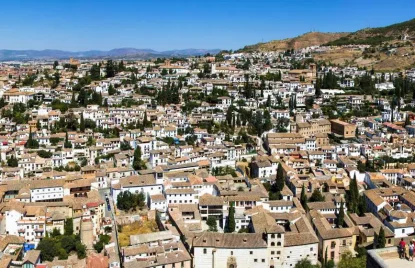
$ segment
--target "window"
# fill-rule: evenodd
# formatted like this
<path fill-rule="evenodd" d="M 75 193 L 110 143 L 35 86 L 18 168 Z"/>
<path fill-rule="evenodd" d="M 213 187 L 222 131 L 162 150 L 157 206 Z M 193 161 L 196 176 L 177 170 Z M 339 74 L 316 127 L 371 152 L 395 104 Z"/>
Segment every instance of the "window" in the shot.
<path fill-rule="evenodd" d="M 253 255 L 253 251 L 250 251 L 250 255 Z"/>
<path fill-rule="evenodd" d="M 271 246 L 275 246 L 275 243 L 273 242 L 271 242 Z"/>
<path fill-rule="evenodd" d="M 271 251 L 271 255 L 275 255 L 275 251 Z"/>
<path fill-rule="evenodd" d="M 265 263 L 265 259 L 262 259 L 262 263 Z"/>
<path fill-rule="evenodd" d="M 310 250 L 311 253 L 313 251 L 313 247 L 311 247 Z"/>
<path fill-rule="evenodd" d="M 231 251 L 230 253 L 231 257 L 233 255 L 233 251 Z"/>
<path fill-rule="evenodd" d="M 258 262 L 258 259 L 254 259 L 254 262 Z"/>
<path fill-rule="evenodd" d="M 271 238 L 275 238 L 275 235 L 273 234 L 271 234 Z"/>
<path fill-rule="evenodd" d="M 280 255 L 281 252 L 279 251 L 277 251 L 277 255 Z"/>
<path fill-rule="evenodd" d="M 343 246 L 346 246 L 346 240 L 343 240 Z"/>
<path fill-rule="evenodd" d="M 281 246 L 281 242 L 277 242 L 277 246 Z"/>
<path fill-rule="evenodd" d="M 331 259 L 334 259 L 334 254 L 335 254 L 333 250 L 330 255 Z"/>
<path fill-rule="evenodd" d="M 203 249 L 203 253 L 206 254 L 207 254 L 207 249 L 205 249 L 207 248 Z"/>
<path fill-rule="evenodd" d="M 333 240 L 331 243 L 331 247 L 332 249 L 335 248 L 336 244 Z"/>
<path fill-rule="evenodd" d="M 277 238 L 281 238 L 281 234 L 279 234 L 278 233 Z"/>

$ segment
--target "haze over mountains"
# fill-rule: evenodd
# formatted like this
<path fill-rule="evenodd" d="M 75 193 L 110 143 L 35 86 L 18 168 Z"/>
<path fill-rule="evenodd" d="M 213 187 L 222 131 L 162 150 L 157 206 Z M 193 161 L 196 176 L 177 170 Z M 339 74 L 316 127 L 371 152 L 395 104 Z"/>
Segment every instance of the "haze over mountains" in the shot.
<path fill-rule="evenodd" d="M 48 49 L 44 50 L 8 50 L 4 49 L 0 50 L 0 60 L 19 60 L 42 59 L 57 59 L 73 57 L 74 58 L 103 58 L 107 57 L 112 58 L 141 58 L 162 57 L 185 56 L 192 56 L 203 55 L 208 53 L 213 54 L 217 54 L 221 49 L 187 49 L 163 51 L 157 51 L 150 49 L 122 48 L 117 48 L 108 51 L 94 50 L 74 52 L 68 51 Z"/>
<path fill-rule="evenodd" d="M 361 29 L 355 32 L 349 33 L 335 33 L 309 32 L 293 38 L 289 38 L 251 45 L 247 45 L 238 51 L 242 52 L 265 51 L 271 51 L 293 49 L 299 49 L 311 46 L 322 45 L 341 45 L 360 44 L 379 45 L 384 42 L 402 39 L 404 35 L 408 40 L 415 39 L 415 19 L 382 27 Z M 75 58 L 139 58 L 143 59 L 159 57 L 188 56 L 193 56 L 204 55 L 208 53 L 213 54 L 220 52 L 220 49 L 184 49 L 178 50 L 158 51 L 151 49 L 123 48 L 118 48 L 107 51 L 97 50 L 82 51 L 76 52 L 49 49 L 43 50 L 10 50 L 4 49 L 0 50 L 0 61 L 11 60 L 52 59 L 59 59 L 72 57 Z"/>

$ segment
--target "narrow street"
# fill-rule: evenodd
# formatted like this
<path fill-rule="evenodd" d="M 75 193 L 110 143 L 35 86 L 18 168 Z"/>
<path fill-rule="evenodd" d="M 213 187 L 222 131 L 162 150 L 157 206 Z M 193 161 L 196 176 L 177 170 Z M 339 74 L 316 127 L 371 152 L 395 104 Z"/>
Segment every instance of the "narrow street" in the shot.
<path fill-rule="evenodd" d="M 120 258 L 120 254 L 118 240 L 118 233 L 115 215 L 114 204 L 112 197 L 110 194 L 110 189 L 108 188 L 104 188 L 99 190 L 99 193 L 101 198 L 105 203 L 105 217 L 110 217 L 112 221 L 112 231 L 111 235 L 114 239 L 116 253 L 117 259 L 118 262 L 121 263 Z M 106 198 L 105 194 L 107 194 L 108 198 L 109 198 L 110 210 L 108 210 Z"/>

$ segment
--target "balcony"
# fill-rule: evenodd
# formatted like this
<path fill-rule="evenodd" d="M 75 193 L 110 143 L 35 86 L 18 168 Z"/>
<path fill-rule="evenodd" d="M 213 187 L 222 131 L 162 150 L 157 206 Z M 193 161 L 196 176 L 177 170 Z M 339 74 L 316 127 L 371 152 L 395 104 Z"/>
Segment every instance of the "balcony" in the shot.
<path fill-rule="evenodd" d="M 25 233 L 25 229 L 20 229 L 19 228 L 18 233 Z"/>
<path fill-rule="evenodd" d="M 33 230 L 36 232 L 44 232 L 44 229 L 42 228 L 38 228 Z"/>

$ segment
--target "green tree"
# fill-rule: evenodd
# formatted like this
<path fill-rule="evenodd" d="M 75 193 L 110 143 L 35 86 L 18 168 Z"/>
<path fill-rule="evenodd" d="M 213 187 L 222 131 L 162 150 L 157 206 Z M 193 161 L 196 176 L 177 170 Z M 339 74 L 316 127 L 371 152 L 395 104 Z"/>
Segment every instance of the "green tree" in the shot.
<path fill-rule="evenodd" d="M 120 149 L 121 151 L 130 150 L 133 148 L 131 147 L 129 142 L 128 141 L 124 141 L 120 143 Z"/>
<path fill-rule="evenodd" d="M 83 111 L 81 114 L 80 121 L 80 132 L 84 133 L 85 131 L 85 124 L 83 115 Z"/>
<path fill-rule="evenodd" d="M 100 70 L 100 66 L 98 64 L 94 64 L 94 66 L 93 64 L 90 70 L 90 74 L 91 80 L 96 81 L 100 80 L 101 79 Z"/>
<path fill-rule="evenodd" d="M 344 212 L 343 201 L 341 201 L 339 212 L 337 216 L 337 221 L 336 219 L 337 227 L 339 228 L 343 226 L 344 222 L 344 215 L 345 217 Z"/>
<path fill-rule="evenodd" d="M 69 140 L 68 136 L 68 132 L 66 132 L 66 135 L 64 144 L 64 148 L 72 148 L 72 144 Z"/>
<path fill-rule="evenodd" d="M 285 184 L 285 180 L 284 178 L 282 164 L 280 163 L 278 163 L 277 173 L 276 176 L 276 180 L 275 182 L 277 190 L 280 191 L 284 188 Z"/>
<path fill-rule="evenodd" d="M 144 129 L 145 128 L 153 126 L 151 125 L 153 124 L 149 121 L 148 120 L 146 111 L 145 111 L 143 120 L 142 129 L 143 131 Z"/>
<path fill-rule="evenodd" d="M 58 248 L 58 259 L 60 260 L 64 260 L 68 259 L 68 253 L 64 250 L 66 249 L 60 248 Z"/>
<path fill-rule="evenodd" d="M 337 266 L 339 268 L 359 268 L 366 267 L 366 256 L 354 257 L 353 256 L 351 252 L 347 252 L 343 254 L 342 253 L 341 259 Z"/>
<path fill-rule="evenodd" d="M 140 208 L 144 207 L 145 203 L 145 197 L 143 193 L 142 192 L 138 193 L 132 193 L 128 191 L 125 191 L 118 194 L 117 199 L 117 208 L 121 210 L 129 211 L 131 209 L 136 210 L 138 206 L 139 209 Z"/>
<path fill-rule="evenodd" d="M 302 259 L 298 262 L 296 263 L 295 268 L 319 268 L 319 265 L 313 265 L 309 259 L 305 258 L 303 259 Z"/>
<path fill-rule="evenodd" d="M 7 161 L 7 165 L 10 167 L 18 167 L 18 160 L 13 156 L 15 155 L 11 155 L 11 156 Z"/>
<path fill-rule="evenodd" d="M 99 241 L 94 245 L 94 249 L 99 253 L 104 249 L 105 245 L 107 245 L 110 241 L 111 237 L 107 235 L 99 235 Z"/>
<path fill-rule="evenodd" d="M 359 197 L 358 187 L 357 183 L 356 174 L 355 174 L 353 179 L 351 180 L 349 188 L 348 201 L 349 206 L 349 210 L 353 213 L 358 213 Z"/>
<path fill-rule="evenodd" d="M 359 195 L 359 202 L 358 207 L 359 215 L 362 216 L 367 212 L 366 198 L 365 197 L 361 195 L 360 197 Z"/>
<path fill-rule="evenodd" d="M 209 227 L 209 231 L 212 232 L 216 232 L 218 231 L 217 226 L 217 222 L 215 217 L 211 216 L 209 216 L 206 222 L 206 223 Z"/>
<path fill-rule="evenodd" d="M 407 113 L 405 120 L 405 124 L 404 125 L 405 127 L 409 125 L 411 125 L 410 119 L 408 114 Z"/>
<path fill-rule="evenodd" d="M 111 95 L 115 95 L 116 94 L 116 90 L 112 84 L 111 83 L 108 89 L 108 94 Z"/>
<path fill-rule="evenodd" d="M 79 241 L 76 244 L 75 248 L 76 248 L 78 258 L 80 259 L 84 259 L 86 256 L 86 246 Z"/>
<path fill-rule="evenodd" d="M 306 211 L 308 211 L 307 198 L 304 184 L 303 183 L 302 188 L 300 199 L 301 204 Z"/>
<path fill-rule="evenodd" d="M 29 133 L 29 137 L 25 145 L 25 148 L 31 149 L 35 149 L 39 148 L 39 144 L 38 141 L 33 139 L 33 136 L 31 128 L 30 127 Z"/>
<path fill-rule="evenodd" d="M 376 246 L 376 248 L 385 248 L 386 242 L 385 232 L 383 226 L 381 226 L 379 233 L 379 235 L 377 235 Z"/>
<path fill-rule="evenodd" d="M 235 230 L 235 210 L 233 202 L 230 203 L 230 204 L 228 216 L 226 225 L 225 230 L 226 233 L 233 233 Z"/>
<path fill-rule="evenodd" d="M 57 247 L 56 242 L 53 238 L 50 238 L 46 237 L 41 240 L 40 241 L 36 249 L 39 250 L 40 250 L 40 254 L 42 261 L 53 261 L 54 257 L 59 255 L 59 247 Z"/>
<path fill-rule="evenodd" d="M 108 60 L 106 64 L 106 68 L 105 69 L 106 73 L 106 77 L 109 78 L 114 77 L 116 73 L 116 69 L 114 64 L 112 60 Z"/>
<path fill-rule="evenodd" d="M 77 241 L 75 235 L 64 235 L 62 236 L 61 236 L 59 240 L 60 240 L 60 246 L 69 254 L 71 251 L 76 250 L 76 243 Z"/>
<path fill-rule="evenodd" d="M 54 153 L 44 150 L 41 150 L 37 151 L 38 156 L 42 158 L 51 158 L 53 154 Z"/>
<path fill-rule="evenodd" d="M 137 146 L 134 152 L 133 164 L 133 168 L 136 170 L 141 170 L 143 167 L 141 157 L 141 147 L 137 145 Z"/>
<path fill-rule="evenodd" d="M 73 233 L 73 220 L 72 218 L 68 218 L 65 220 L 64 229 L 64 234 L 67 235 L 72 235 Z"/>
<path fill-rule="evenodd" d="M 320 202 L 325 201 L 325 199 L 321 192 L 319 191 L 321 190 L 315 189 L 314 190 L 308 201 L 311 202 Z"/>
<path fill-rule="evenodd" d="M 364 173 L 366 170 L 366 168 L 362 161 L 359 160 L 357 164 L 358 164 L 357 167 L 357 168 L 360 173 Z"/>

